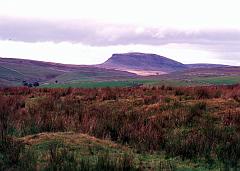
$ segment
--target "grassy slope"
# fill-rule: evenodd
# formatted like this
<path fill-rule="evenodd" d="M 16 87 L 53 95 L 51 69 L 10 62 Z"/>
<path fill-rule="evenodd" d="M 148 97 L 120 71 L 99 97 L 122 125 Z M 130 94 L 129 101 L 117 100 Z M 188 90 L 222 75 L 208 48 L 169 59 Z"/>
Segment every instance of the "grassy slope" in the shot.
<path fill-rule="evenodd" d="M 0 78 L 0 87 L 11 86 L 11 87 L 16 86 L 20 85 L 19 84 L 18 82 L 10 81 L 9 81 L 5 79 Z"/>
<path fill-rule="evenodd" d="M 116 71 L 112 70 L 108 70 L 97 68 L 90 68 L 88 69 L 86 68 L 79 71 L 69 72 L 62 74 L 58 76 L 52 80 L 48 81 L 51 82 L 57 80 L 59 80 L 57 81 L 63 84 L 66 83 L 72 84 L 71 83 L 83 81 L 94 81 L 118 80 L 134 77 L 136 76 L 134 75 L 129 73 Z"/>
<path fill-rule="evenodd" d="M 29 80 L 29 81 L 33 80 L 44 81 L 48 79 L 52 78 L 58 75 L 62 74 L 62 72 L 61 71 L 57 71 L 50 68 L 48 68 L 41 66 L 35 65 L 31 65 L 26 63 L 10 62 L 4 62 L 0 61 L 1 68 L 0 69 L 1 71 L 0 78 L 8 81 L 12 83 L 11 84 L 15 85 L 22 84 L 20 83 L 24 80 Z"/>
<path fill-rule="evenodd" d="M 102 80 L 106 80 L 123 79 L 135 77 L 135 75 L 127 72 L 111 70 L 89 66 L 66 65 L 60 64 L 50 63 L 35 61 L 27 60 L 0 58 L 0 74 L 1 86 L 14 86 L 20 85 L 23 80 L 26 80 L 31 82 L 36 80 L 42 83 L 47 83 L 52 82 L 52 84 L 56 80 L 61 83 L 66 83 L 66 82 L 70 83 L 74 81 L 91 80 L 91 81 Z"/>
<path fill-rule="evenodd" d="M 133 82 L 141 83 L 145 85 L 155 85 L 162 86 L 160 85 L 175 86 L 187 86 L 210 85 L 218 85 L 225 84 L 227 85 L 240 83 L 240 67 L 224 67 L 220 68 L 209 68 L 193 69 L 185 71 L 173 73 L 165 75 L 155 76 L 142 77 L 134 79 L 125 79 L 113 81 L 109 80 L 110 81 L 100 81 L 96 82 L 95 80 L 88 79 L 91 77 L 84 77 L 80 80 L 76 80 L 73 82 L 67 82 L 64 84 L 52 84 L 42 86 L 44 87 L 81 87 L 85 88 L 104 87 L 120 87 L 133 86 Z"/>
<path fill-rule="evenodd" d="M 200 163 L 193 163 L 189 161 L 182 161 L 176 158 L 171 159 L 167 159 L 163 154 L 138 153 L 129 147 L 117 144 L 111 141 L 107 140 L 103 140 L 84 134 L 69 132 L 59 132 L 55 133 L 42 133 L 34 135 L 31 135 L 24 137 L 18 139 L 29 147 L 38 156 L 37 161 L 39 166 L 44 165 L 45 161 L 46 161 L 49 144 L 54 143 L 52 142 L 62 143 L 72 151 L 74 151 L 78 157 L 79 161 L 82 158 L 89 158 L 91 162 L 95 161 L 96 156 L 100 156 L 107 153 L 113 158 L 127 154 L 133 157 L 134 165 L 145 170 L 156 170 L 167 169 L 172 166 L 176 167 L 176 170 L 180 171 L 184 170 L 195 171 L 200 171 L 208 170 L 203 168 Z"/>
<path fill-rule="evenodd" d="M 24 79 L 24 74 L 21 73 L 16 71 L 17 70 L 13 70 L 3 66 L 0 66 L 0 76 L 3 80 L 4 79 L 12 81 L 18 81 Z"/>

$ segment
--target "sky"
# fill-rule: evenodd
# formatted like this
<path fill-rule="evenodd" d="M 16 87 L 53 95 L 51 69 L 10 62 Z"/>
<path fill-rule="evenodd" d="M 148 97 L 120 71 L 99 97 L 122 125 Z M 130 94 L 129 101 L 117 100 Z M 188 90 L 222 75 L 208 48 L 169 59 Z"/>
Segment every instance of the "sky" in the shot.
<path fill-rule="evenodd" d="M 240 12 L 239 8 L 240 4 L 240 0 L 132 0 L 23 0 L 0 0 L 0 57 L 20 58 L 72 64 L 98 64 L 103 62 L 109 58 L 114 53 L 140 52 L 145 53 L 155 53 L 178 61 L 184 63 L 214 63 L 234 65 L 240 65 Z"/>

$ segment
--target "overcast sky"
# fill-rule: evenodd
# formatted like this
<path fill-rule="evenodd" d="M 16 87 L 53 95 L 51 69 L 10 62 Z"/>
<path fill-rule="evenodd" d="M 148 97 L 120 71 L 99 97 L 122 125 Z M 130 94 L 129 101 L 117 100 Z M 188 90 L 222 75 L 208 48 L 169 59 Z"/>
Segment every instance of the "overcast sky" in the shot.
<path fill-rule="evenodd" d="M 234 65 L 240 65 L 240 12 L 239 8 L 240 4 L 239 0 L 129 0 L 0 0 L 0 57 L 22 58 L 74 64 L 95 64 L 103 62 L 107 59 L 114 53 L 135 52 L 156 53 L 184 63 L 218 63 Z"/>

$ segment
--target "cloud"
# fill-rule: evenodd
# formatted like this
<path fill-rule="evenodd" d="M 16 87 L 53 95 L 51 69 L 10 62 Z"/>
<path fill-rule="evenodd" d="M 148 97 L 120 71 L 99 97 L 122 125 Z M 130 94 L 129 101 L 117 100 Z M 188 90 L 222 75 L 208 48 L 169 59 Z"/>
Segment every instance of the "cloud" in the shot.
<path fill-rule="evenodd" d="M 0 48 L 1 56 L 12 57 L 28 57 L 34 59 L 40 59 L 44 57 L 44 60 L 51 61 L 66 63 L 89 64 L 93 64 L 102 62 L 112 55 L 112 53 L 120 53 L 132 51 L 155 53 L 166 56 L 184 63 L 204 62 L 207 63 L 220 63 L 234 65 L 239 65 L 240 53 L 239 45 L 240 43 L 240 30 L 234 29 L 181 29 L 166 27 L 158 27 L 139 25 L 105 23 L 92 20 L 52 20 L 0 17 Z"/>
<path fill-rule="evenodd" d="M 206 45 L 213 45 L 240 44 L 240 30 L 235 30 L 231 29 L 225 30 L 193 30 L 180 30 L 171 28 L 155 27 L 140 27 L 136 25 L 126 25 L 101 23 L 85 20 L 58 20 L 53 21 L 34 19 L 0 17 L 0 40 L 7 40 L 27 42 L 55 42 L 57 43 L 62 42 L 81 43 L 86 45 L 95 46 L 125 45 L 133 44 L 156 45 L 162 45 L 172 43 L 182 43 Z"/>

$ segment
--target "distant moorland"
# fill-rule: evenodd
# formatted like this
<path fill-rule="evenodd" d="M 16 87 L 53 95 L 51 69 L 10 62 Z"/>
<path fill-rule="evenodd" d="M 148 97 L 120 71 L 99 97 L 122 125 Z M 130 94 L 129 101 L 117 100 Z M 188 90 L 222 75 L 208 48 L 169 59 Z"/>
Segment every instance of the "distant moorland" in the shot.
<path fill-rule="evenodd" d="M 100 87 L 130 87 L 139 85 L 159 85 L 182 86 L 211 85 L 233 84 L 240 83 L 240 67 L 214 64 L 184 64 L 155 54 L 135 53 L 126 53 L 124 54 L 113 54 L 107 61 L 102 64 L 96 65 L 71 65 L 20 59 L 0 58 L 0 87 L 19 86 L 23 85 L 23 81 L 33 84 L 34 82 L 38 82 L 41 87 L 56 87 L 60 88 L 67 87 L 95 88 Z"/>

